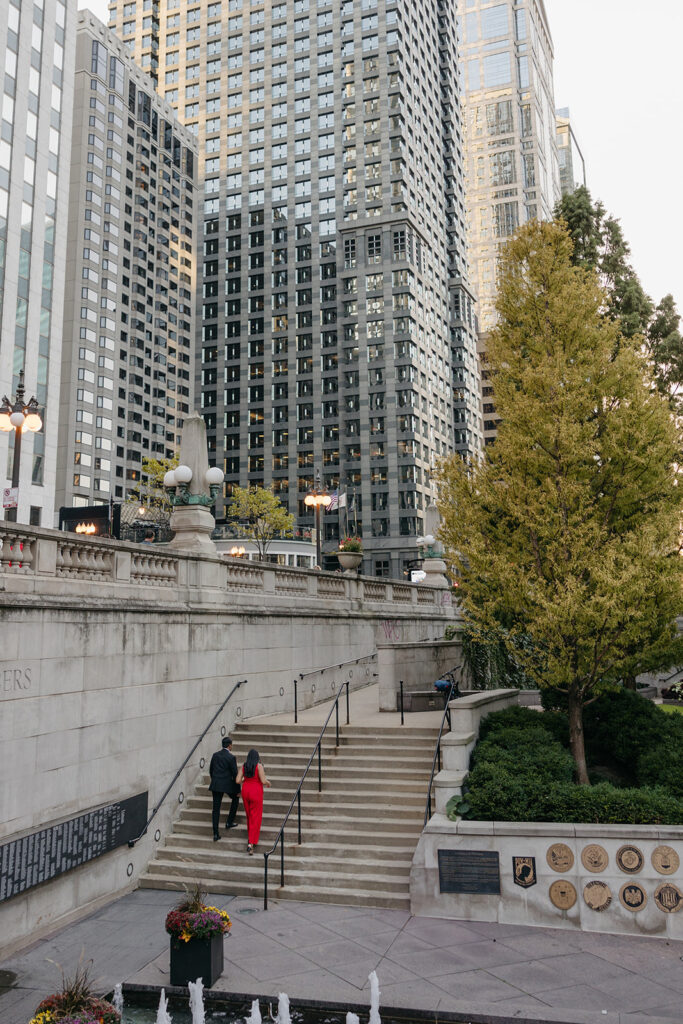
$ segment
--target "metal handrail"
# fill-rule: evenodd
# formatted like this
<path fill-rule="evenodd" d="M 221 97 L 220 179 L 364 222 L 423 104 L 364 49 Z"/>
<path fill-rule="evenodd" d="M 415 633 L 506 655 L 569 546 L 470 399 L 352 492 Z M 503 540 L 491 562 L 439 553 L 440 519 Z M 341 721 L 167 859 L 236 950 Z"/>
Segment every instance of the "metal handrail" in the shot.
<path fill-rule="evenodd" d="M 242 685 L 248 681 L 246 679 L 237 682 L 212 718 L 195 743 L 163 794 L 161 798 L 153 809 L 142 831 L 136 838 L 128 840 L 128 846 L 132 848 L 147 832 L 150 824 L 173 787 L 195 751 L 200 744 L 215 721 L 219 716 L 229 701 L 236 690 Z"/>
<path fill-rule="evenodd" d="M 295 677 L 293 681 L 294 691 L 294 722 L 298 725 L 298 682 L 308 676 L 318 674 L 324 672 L 342 668 L 349 665 L 355 665 L 367 660 L 371 660 L 376 656 L 376 652 L 371 654 L 337 664 L 305 672 L 300 672 L 298 677 Z"/>
<path fill-rule="evenodd" d="M 322 792 L 322 767 L 321 744 L 332 714 L 336 712 L 336 747 L 339 747 L 339 701 L 345 686 L 346 690 L 346 724 L 350 725 L 349 691 L 350 679 L 342 683 L 315 745 L 283 821 L 272 848 L 263 854 L 264 858 L 264 910 L 268 910 L 268 858 L 273 854 L 280 842 L 280 885 L 284 887 L 284 833 L 286 825 L 295 803 L 297 803 L 298 833 L 298 845 L 302 843 L 301 810 L 301 791 L 307 775 L 317 752 L 318 756 L 318 792 Z"/>
<path fill-rule="evenodd" d="M 455 670 L 444 674 L 450 678 L 451 685 L 449 689 L 438 735 L 434 754 L 431 773 L 429 782 L 424 820 L 424 825 L 426 826 L 431 816 L 432 798 L 432 789 L 438 761 L 438 771 L 441 771 L 441 740 L 445 722 L 448 720 L 449 730 L 451 727 L 451 714 L 449 704 L 454 694 L 459 697 L 459 683 L 455 676 Z"/>

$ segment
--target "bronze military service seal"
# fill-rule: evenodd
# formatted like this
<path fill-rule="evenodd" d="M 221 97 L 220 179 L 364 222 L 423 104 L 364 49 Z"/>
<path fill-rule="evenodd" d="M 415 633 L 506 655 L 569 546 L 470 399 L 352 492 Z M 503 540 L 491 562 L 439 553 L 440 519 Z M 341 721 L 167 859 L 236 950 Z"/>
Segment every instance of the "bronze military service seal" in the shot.
<path fill-rule="evenodd" d="M 651 859 L 652 864 L 656 871 L 661 874 L 667 875 L 675 873 L 680 868 L 680 859 L 678 854 L 672 847 L 664 845 L 660 845 L 652 852 Z"/>
<path fill-rule="evenodd" d="M 556 872 L 561 873 L 571 870 L 574 864 L 574 855 L 571 849 L 566 844 L 560 843 L 556 843 L 547 850 L 546 859 L 549 866 Z"/>
<path fill-rule="evenodd" d="M 619 896 L 621 904 L 629 911 L 636 912 L 642 909 L 645 905 L 647 901 L 647 896 L 645 891 L 640 884 L 633 882 L 623 884 L 620 890 Z"/>
<path fill-rule="evenodd" d="M 640 849 L 632 845 L 624 845 L 618 849 L 616 856 L 616 861 L 619 868 L 624 872 L 630 874 L 638 873 L 642 869 L 644 862 L 644 858 Z"/>
<path fill-rule="evenodd" d="M 515 884 L 524 888 L 529 888 L 537 883 L 535 857 L 513 856 L 513 879 Z"/>
<path fill-rule="evenodd" d="M 593 910 L 599 912 L 606 910 L 612 902 L 612 894 L 608 884 L 598 880 L 593 880 L 584 887 L 583 894 L 584 900 L 588 907 Z"/>
<path fill-rule="evenodd" d="M 567 910 L 575 905 L 577 898 L 577 893 L 573 884 L 566 880 L 562 879 L 554 882 L 550 885 L 549 892 L 550 899 L 554 906 L 561 910 Z"/>
<path fill-rule="evenodd" d="M 601 845 L 593 844 L 584 848 L 581 853 L 581 860 L 585 869 L 595 873 L 604 871 L 608 864 L 609 859 L 606 851 Z"/>
<path fill-rule="evenodd" d="M 679 911 L 683 905 L 683 894 L 677 886 L 670 882 L 666 882 L 660 884 L 655 891 L 654 896 L 655 902 L 659 909 L 665 913 L 674 913 Z"/>

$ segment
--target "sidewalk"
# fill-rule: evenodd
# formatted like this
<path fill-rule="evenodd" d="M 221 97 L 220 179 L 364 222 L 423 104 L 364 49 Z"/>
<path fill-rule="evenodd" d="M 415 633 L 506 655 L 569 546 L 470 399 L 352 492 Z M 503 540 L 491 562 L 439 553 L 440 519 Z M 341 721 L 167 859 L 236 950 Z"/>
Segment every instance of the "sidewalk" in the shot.
<path fill-rule="evenodd" d="M 401 726 L 401 712 L 379 712 L 379 683 L 374 682 L 350 692 L 350 726 L 372 726 L 378 728 L 393 728 Z M 404 713 L 404 727 L 408 733 L 411 727 L 432 728 L 438 730 L 443 717 L 443 710 L 421 712 Z M 334 698 L 298 712 L 298 724 L 302 725 L 322 727 L 334 703 Z M 284 712 L 276 714 L 260 716 L 249 719 L 249 724 L 290 724 L 294 726 L 294 712 Z M 340 726 L 346 726 L 346 697 L 344 693 L 340 699 Z M 332 729 L 335 720 L 333 715 L 331 722 Z"/>
<path fill-rule="evenodd" d="M 558 930 L 416 918 L 403 911 L 275 901 L 266 913 L 256 899 L 210 896 L 212 904 L 227 908 L 233 921 L 232 934 L 225 939 L 226 972 L 211 991 L 234 995 L 275 998 L 284 990 L 296 1009 L 297 999 L 318 1000 L 341 1005 L 369 1004 L 368 973 L 376 969 L 381 989 L 380 1013 L 389 1016 L 389 1007 L 458 1014 L 464 1019 L 495 1022 L 562 1022 L 566 1024 L 679 1024 L 683 1019 L 683 942 L 590 934 Z M 0 965 L 0 1018 L 1 1024 L 26 1024 L 39 1001 L 57 987 L 60 972 L 47 958 L 72 971 L 82 951 L 94 961 L 92 975 L 101 991 L 111 990 L 116 982 L 168 987 L 168 938 L 164 930 L 165 913 L 177 901 L 177 893 L 138 889 Z"/>

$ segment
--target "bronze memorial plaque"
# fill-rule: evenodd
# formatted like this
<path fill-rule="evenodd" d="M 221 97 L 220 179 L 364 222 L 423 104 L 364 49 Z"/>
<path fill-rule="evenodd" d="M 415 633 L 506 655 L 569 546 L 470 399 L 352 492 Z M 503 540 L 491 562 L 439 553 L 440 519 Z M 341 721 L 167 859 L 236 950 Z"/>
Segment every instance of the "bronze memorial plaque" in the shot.
<path fill-rule="evenodd" d="M 584 848 L 581 853 L 581 860 L 585 869 L 595 873 L 604 871 L 608 864 L 608 855 L 605 849 L 601 845 L 593 844 Z"/>
<path fill-rule="evenodd" d="M 549 893 L 550 899 L 554 906 L 561 910 L 568 910 L 576 903 L 577 897 L 577 893 L 573 884 L 569 880 L 561 879 L 552 883 L 549 889 Z"/>
<path fill-rule="evenodd" d="M 535 857 L 529 856 L 513 856 L 513 876 L 514 884 L 524 888 L 529 888 L 537 883 Z"/>
<path fill-rule="evenodd" d="M 556 843 L 547 850 L 546 859 L 549 866 L 556 872 L 561 873 L 571 870 L 574 864 L 574 855 L 571 849 L 565 843 Z"/>
<path fill-rule="evenodd" d="M 674 913 L 679 911 L 683 905 L 683 894 L 679 888 L 674 884 L 670 882 L 661 883 L 655 891 L 654 896 L 655 903 L 659 909 L 666 913 Z"/>
<path fill-rule="evenodd" d="M 624 845 L 617 850 L 616 860 L 618 867 L 624 872 L 630 874 L 638 873 L 642 869 L 644 862 L 644 858 L 641 850 L 635 846 L 631 845 Z"/>
<path fill-rule="evenodd" d="M 594 880 L 586 884 L 583 891 L 584 900 L 590 909 L 599 912 L 606 910 L 610 905 L 612 901 L 612 894 L 608 884 L 598 880 Z"/>
<path fill-rule="evenodd" d="M 500 880 L 499 855 L 497 851 L 447 850 L 438 849 L 439 884 L 441 893 L 482 894 L 500 894 Z"/>
<path fill-rule="evenodd" d="M 680 868 L 680 859 L 678 854 L 672 847 L 664 845 L 660 845 L 652 852 L 651 861 L 653 866 L 658 873 L 667 875 L 675 873 Z"/>
<path fill-rule="evenodd" d="M 619 895 L 620 901 L 627 910 L 635 912 L 641 910 L 645 905 L 647 901 L 647 894 L 641 885 L 636 882 L 630 882 L 624 884 L 621 888 Z"/>

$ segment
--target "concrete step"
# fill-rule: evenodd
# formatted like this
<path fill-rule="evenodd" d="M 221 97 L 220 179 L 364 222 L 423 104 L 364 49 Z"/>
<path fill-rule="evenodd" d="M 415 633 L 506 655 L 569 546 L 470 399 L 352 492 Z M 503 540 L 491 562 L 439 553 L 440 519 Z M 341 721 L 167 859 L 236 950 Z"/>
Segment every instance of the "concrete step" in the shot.
<path fill-rule="evenodd" d="M 422 822 L 405 824 L 393 831 L 385 829 L 352 829 L 331 827 L 327 824 L 320 826 L 304 821 L 302 823 L 302 838 L 305 843 L 325 843 L 349 850 L 362 845 L 380 848 L 395 847 L 400 848 L 407 844 L 413 843 L 413 849 L 422 830 Z M 212 828 L 210 823 L 204 818 L 195 822 L 183 819 L 174 823 L 173 830 L 167 838 L 174 836 L 193 836 L 193 841 L 204 840 L 212 842 Z M 269 825 L 265 824 L 261 831 L 261 843 L 272 846 L 280 832 L 281 820 L 277 824 Z M 291 817 L 285 829 L 286 842 L 292 843 L 298 835 L 296 819 Z M 246 836 L 246 826 L 242 821 L 238 828 L 230 831 L 239 841 Z M 222 828 L 221 835 L 226 834 L 226 829 Z"/>
<path fill-rule="evenodd" d="M 304 833 L 302 845 L 296 843 L 296 829 L 293 834 L 293 841 L 285 839 L 286 857 L 295 857 L 302 861 L 338 858 L 343 852 L 343 861 L 350 863 L 367 860 L 370 854 L 381 859 L 382 863 L 397 862 L 411 863 L 414 850 L 414 844 L 401 843 L 397 840 L 372 843 L 373 836 L 363 836 L 358 843 L 341 844 L 337 842 L 313 841 Z M 222 855 L 225 850 L 232 852 L 235 841 L 239 851 L 243 851 L 246 840 L 246 829 L 230 830 L 229 835 L 222 830 L 222 838 L 217 845 L 210 834 L 200 835 L 190 832 L 173 832 L 165 838 L 164 851 L 191 849 L 210 851 L 212 855 L 218 852 Z M 268 837 L 262 830 L 259 848 L 262 852 L 271 849 L 276 833 Z"/>
<path fill-rule="evenodd" d="M 384 766 L 373 769 L 372 776 L 373 789 L 379 785 L 390 787 L 414 783 L 426 787 L 431 771 L 431 758 L 427 766 L 423 764 L 418 768 L 394 769 Z M 350 785 L 362 785 L 367 793 L 368 785 L 368 772 L 366 768 L 357 766 L 341 767 L 332 762 L 323 762 L 323 787 L 329 783 L 342 781 Z M 293 793 L 297 789 L 306 765 L 300 764 L 268 766 L 267 774 L 271 782 L 277 782 L 281 785 L 291 784 Z M 304 785 L 317 787 L 318 783 L 317 761 L 309 769 Z M 199 777 L 197 785 L 209 789 L 210 778 L 207 773 Z"/>
<path fill-rule="evenodd" d="M 293 886 L 280 888 L 278 875 L 269 882 L 269 901 L 288 900 L 355 906 L 367 906 L 406 910 L 410 908 L 409 896 L 397 895 L 390 888 L 385 891 L 363 891 L 355 888 L 321 887 L 312 886 L 308 888 Z M 221 894 L 263 898 L 263 878 L 259 882 L 236 879 L 229 883 L 217 880 L 211 882 L 211 891 Z M 140 887 L 182 892 L 184 880 L 168 876 L 151 869 L 140 876 Z"/>
<path fill-rule="evenodd" d="M 285 885 L 308 889 L 313 888 L 323 889 L 328 882 L 333 890 L 336 886 L 347 888 L 350 882 L 368 892 L 393 890 L 396 894 L 409 895 L 409 878 L 406 872 L 402 878 L 395 874 L 378 874 L 372 870 L 340 878 L 332 877 L 327 870 L 314 871 L 307 867 L 303 869 L 293 861 L 285 860 Z M 202 881 L 213 891 L 216 882 L 228 883 L 239 880 L 246 881 L 253 875 L 253 881 L 263 881 L 264 863 L 260 850 L 251 856 L 244 850 L 241 856 L 230 861 L 207 864 L 210 874 L 202 874 Z M 161 871 L 168 876 L 185 879 L 195 879 L 203 861 L 195 855 L 184 860 L 161 857 L 155 861 L 155 871 Z M 269 876 L 280 881 L 279 857 L 276 862 L 269 863 Z"/>
<path fill-rule="evenodd" d="M 361 735 L 353 736 L 340 733 L 340 742 L 336 744 L 335 729 L 326 732 L 321 743 L 323 749 L 367 749 L 369 742 L 387 749 L 399 752 L 406 752 L 406 746 L 411 751 L 433 750 L 438 734 L 428 737 L 417 738 L 404 736 L 397 737 L 381 735 L 373 737 Z M 265 749 L 288 751 L 293 750 L 310 751 L 317 747 L 318 736 L 289 736 L 251 737 L 247 743 L 247 737 L 234 735 L 232 751 L 237 757 L 237 750 L 245 754 L 255 746 L 261 754 Z M 254 740 L 259 739 L 258 746 Z"/>
<path fill-rule="evenodd" d="M 361 736 L 365 738 L 372 736 L 389 739 L 416 740 L 436 738 L 438 734 L 438 727 L 431 726 L 423 727 L 414 727 L 410 724 L 389 727 L 370 725 L 345 724 L 345 708 L 340 713 L 340 731 L 344 737 Z M 312 726 L 297 724 L 282 725 L 278 724 L 259 723 L 259 718 L 236 726 L 232 734 L 234 742 L 246 735 L 251 739 L 255 736 L 272 737 L 279 735 L 290 736 L 311 735 L 317 738 L 321 731 L 323 725 Z M 327 729 L 335 727 L 334 714 Z"/>
<path fill-rule="evenodd" d="M 320 791 L 313 787 L 302 789 L 302 807 L 315 807 L 326 804 L 354 806 L 366 806 L 368 799 L 367 791 L 357 790 L 349 790 L 329 786 Z M 394 813 L 400 808 L 418 807 L 425 802 L 427 779 L 424 786 L 409 790 L 404 790 L 400 794 L 393 790 L 375 790 L 374 797 L 376 801 L 375 812 L 383 816 L 389 813 Z M 286 810 L 295 794 L 291 789 L 272 786 L 266 793 L 264 804 L 270 807 L 281 806 Z M 212 799 L 209 793 L 200 790 L 185 800 L 186 807 L 202 806 L 211 809 Z"/>
<path fill-rule="evenodd" d="M 245 842 L 228 847 L 221 841 L 211 844 L 212 848 L 193 845 L 165 847 L 155 863 L 178 862 L 205 865 L 213 877 L 217 868 L 233 869 L 243 872 L 263 869 L 262 855 L 270 849 L 259 842 L 256 858 L 248 856 Z M 286 872 L 297 871 L 300 877 L 313 879 L 316 874 L 326 873 L 331 877 L 350 874 L 360 877 L 364 876 L 375 877 L 377 869 L 376 849 L 362 848 L 354 858 L 328 854 L 324 858 L 324 873 L 319 870 L 321 862 L 320 856 L 301 857 L 304 846 L 285 849 Z M 402 885 L 409 875 L 412 855 L 403 853 L 400 859 L 395 858 L 382 861 L 382 877 L 396 877 Z M 270 867 L 277 861 L 279 871 L 279 848 Z M 322 847 L 317 846 L 318 855 Z"/>
<path fill-rule="evenodd" d="M 400 812 L 395 812 L 390 816 L 379 818 L 373 809 L 365 809 L 363 813 L 349 813 L 347 808 L 340 808 L 333 812 L 326 808 L 320 808 L 317 812 L 311 809 L 303 816 L 307 829 L 325 828 L 332 832 L 361 830 L 369 834 L 384 832 L 401 834 L 404 830 L 413 833 L 422 831 L 422 813 L 403 817 Z M 200 808 L 186 808 L 178 820 L 184 822 L 193 821 L 211 826 L 211 814 Z M 279 830 L 284 817 L 284 812 L 275 813 L 265 805 L 263 817 L 264 826 Z M 289 828 L 295 827 L 297 811 L 293 811 L 289 821 Z"/>

